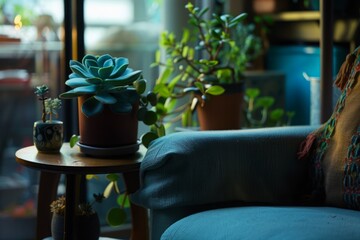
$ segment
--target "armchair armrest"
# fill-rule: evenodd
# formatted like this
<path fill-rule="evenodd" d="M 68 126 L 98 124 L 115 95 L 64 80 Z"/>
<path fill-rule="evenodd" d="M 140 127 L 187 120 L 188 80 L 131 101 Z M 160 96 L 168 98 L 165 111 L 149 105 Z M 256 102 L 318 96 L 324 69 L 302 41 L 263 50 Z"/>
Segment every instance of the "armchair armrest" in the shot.
<path fill-rule="evenodd" d="M 260 129 L 225 131 L 184 132 L 171 134 L 154 141 L 149 148 L 140 168 L 141 185 L 139 190 L 131 196 L 133 202 L 151 209 L 160 209 L 181 207 L 186 206 L 238 201 L 276 204 L 293 202 L 301 193 L 301 189 L 306 185 L 307 163 L 297 159 L 297 154 L 300 144 L 315 127 L 303 126 L 305 127 L 288 127 Z"/>

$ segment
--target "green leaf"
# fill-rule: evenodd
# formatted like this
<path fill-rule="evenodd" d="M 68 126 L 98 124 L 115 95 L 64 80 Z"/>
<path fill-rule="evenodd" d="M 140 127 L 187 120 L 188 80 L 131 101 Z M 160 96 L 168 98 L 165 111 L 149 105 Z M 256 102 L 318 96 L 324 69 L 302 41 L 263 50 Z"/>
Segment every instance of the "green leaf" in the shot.
<path fill-rule="evenodd" d="M 148 102 L 153 106 L 155 106 L 157 103 L 157 97 L 155 93 L 153 92 L 149 92 L 146 97 Z"/>
<path fill-rule="evenodd" d="M 99 176 L 94 174 L 86 174 L 86 180 L 90 180 L 94 179 L 99 180 Z"/>
<path fill-rule="evenodd" d="M 180 73 L 179 75 L 175 76 L 170 82 L 168 85 L 169 89 L 173 89 L 178 82 L 180 81 L 182 76 L 181 75 Z"/>
<path fill-rule="evenodd" d="M 162 83 L 167 83 L 167 82 L 169 78 L 172 73 L 172 69 L 168 68 L 166 68 L 162 73 L 158 79 L 157 82 L 157 84 Z"/>
<path fill-rule="evenodd" d="M 73 64 L 75 65 L 70 66 L 70 69 L 75 73 L 80 76 L 85 78 L 89 78 L 93 77 L 93 75 L 87 71 L 83 65 L 79 65 Z"/>
<path fill-rule="evenodd" d="M 165 84 L 156 84 L 153 90 L 154 92 L 159 94 L 161 96 L 167 98 L 171 96 L 171 93 Z"/>
<path fill-rule="evenodd" d="M 103 104 L 113 104 L 117 102 L 117 99 L 107 92 L 103 91 L 105 92 L 100 92 L 95 95 L 94 98 Z"/>
<path fill-rule="evenodd" d="M 263 107 L 267 109 L 271 107 L 273 105 L 275 101 L 273 97 L 263 96 L 265 97 L 262 97 L 258 98 L 256 102 L 256 106 L 258 106 Z"/>
<path fill-rule="evenodd" d="M 74 93 L 89 94 L 94 94 L 96 92 L 97 88 L 97 87 L 93 85 L 88 85 L 90 86 L 81 86 L 73 89 L 72 91 L 76 92 Z"/>
<path fill-rule="evenodd" d="M 272 111 L 271 111 L 270 115 L 270 119 L 274 121 L 278 121 L 282 119 L 285 113 L 286 112 L 282 109 L 279 108 L 275 109 Z"/>
<path fill-rule="evenodd" d="M 190 108 L 189 108 L 181 115 L 182 119 L 182 126 L 187 127 L 187 126 L 191 126 L 192 124 L 192 113 Z"/>
<path fill-rule="evenodd" d="M 259 96 L 260 94 L 260 90 L 256 88 L 247 88 L 245 92 L 245 95 L 250 98 L 255 98 Z"/>
<path fill-rule="evenodd" d="M 190 2 L 188 2 L 185 6 L 185 8 L 189 10 L 191 13 L 194 9 L 194 5 Z"/>
<path fill-rule="evenodd" d="M 71 148 L 73 148 L 79 140 L 80 138 L 81 137 L 75 134 L 73 134 L 70 139 L 69 144 Z"/>
<path fill-rule="evenodd" d="M 110 77 L 111 74 L 113 70 L 114 66 L 109 66 L 100 68 L 99 67 L 98 74 L 100 77 L 100 78 L 105 79 L 109 77 Z"/>
<path fill-rule="evenodd" d="M 166 135 L 166 132 L 164 124 L 160 124 L 160 125 L 157 129 L 157 134 L 160 138 L 161 137 Z"/>
<path fill-rule="evenodd" d="M 154 124 L 157 120 L 157 114 L 153 111 L 149 110 L 151 111 L 147 111 L 144 115 L 144 117 L 143 121 L 146 125 L 150 125 Z"/>
<path fill-rule="evenodd" d="M 89 68 L 90 73 L 94 76 L 91 77 L 100 77 L 98 73 L 100 68 L 99 67 L 91 66 Z"/>
<path fill-rule="evenodd" d="M 97 67 L 98 67 L 96 59 L 86 59 L 84 63 L 83 64 L 88 68 L 92 67 L 90 66 Z"/>
<path fill-rule="evenodd" d="M 65 99 L 70 98 L 74 98 L 76 97 L 85 95 L 90 94 L 94 94 L 96 91 L 96 86 L 92 85 L 93 86 L 89 85 L 91 86 L 84 86 L 78 87 L 69 91 L 66 92 L 59 95 L 59 97 Z"/>
<path fill-rule="evenodd" d="M 209 60 L 205 59 L 201 59 L 198 61 L 202 64 L 206 64 L 204 65 L 212 67 L 210 66 L 215 66 L 219 63 L 218 62 L 217 60 Z"/>
<path fill-rule="evenodd" d="M 110 181 L 108 185 L 106 186 L 104 191 L 103 194 L 105 197 L 106 198 L 108 198 L 110 195 L 112 191 L 112 190 L 114 187 L 115 182 L 114 181 Z"/>
<path fill-rule="evenodd" d="M 202 17 L 209 9 L 210 8 L 205 8 L 203 9 L 199 12 L 198 17 Z"/>
<path fill-rule="evenodd" d="M 182 53 L 182 57 L 186 58 L 188 54 L 189 50 L 189 46 L 185 46 L 183 49 Z"/>
<path fill-rule="evenodd" d="M 106 175 L 106 179 L 110 181 L 117 181 L 121 178 L 120 177 L 118 174 L 112 173 L 113 174 L 108 174 Z"/>
<path fill-rule="evenodd" d="M 166 109 L 163 103 L 157 103 L 155 107 L 155 110 L 158 115 L 166 115 L 166 114 L 168 111 L 167 107 Z"/>
<path fill-rule="evenodd" d="M 105 54 L 101 56 L 97 59 L 98 65 L 100 67 L 104 66 L 105 62 L 110 59 L 112 59 L 112 56 L 108 54 Z"/>
<path fill-rule="evenodd" d="M 179 101 L 175 98 L 167 98 L 164 104 L 165 110 L 167 109 L 169 111 L 173 110 L 176 106 L 178 102 Z"/>
<path fill-rule="evenodd" d="M 127 194 L 120 194 L 117 199 L 117 203 L 123 208 L 128 208 L 130 207 L 130 203 L 129 198 Z"/>
<path fill-rule="evenodd" d="M 226 90 L 222 87 L 217 85 L 213 86 L 212 86 L 207 89 L 206 89 L 205 93 L 212 95 L 220 95 L 224 93 L 225 91 Z"/>
<path fill-rule="evenodd" d="M 113 227 L 118 226 L 124 223 L 125 223 L 126 219 L 127 218 L 126 213 L 124 209 L 117 207 L 119 208 L 114 208 L 110 209 L 108 213 L 107 214 L 106 219 L 108 224 Z"/>
<path fill-rule="evenodd" d="M 247 14 L 248 13 L 242 13 L 232 19 L 230 22 L 231 23 L 236 23 L 236 24 L 244 20 L 245 18 L 246 20 Z"/>
<path fill-rule="evenodd" d="M 103 109 L 104 107 L 102 103 L 97 100 L 93 97 L 91 97 L 84 101 L 84 102 L 82 105 L 81 109 L 83 113 L 86 117 L 90 117 L 100 113 Z"/>
<path fill-rule="evenodd" d="M 229 23 L 230 17 L 230 15 L 228 14 L 224 14 L 220 16 L 220 19 L 225 23 Z"/>
<path fill-rule="evenodd" d="M 145 115 L 147 111 L 148 110 L 144 107 L 142 108 L 140 108 L 137 113 L 137 118 L 139 121 L 143 121 L 145 117 Z"/>
<path fill-rule="evenodd" d="M 203 84 L 199 82 L 195 82 L 194 85 L 199 89 L 201 93 L 204 93 L 204 85 Z"/>
<path fill-rule="evenodd" d="M 97 61 L 97 60 L 96 56 L 95 56 L 91 54 L 88 54 L 84 56 L 82 60 L 82 64 L 85 65 L 86 65 L 86 61 L 89 60 Z"/>
<path fill-rule="evenodd" d="M 125 71 L 127 68 L 129 64 L 129 62 L 127 58 L 117 58 L 115 61 L 115 66 L 112 73 L 111 72 L 110 78 L 117 78 L 121 76 Z"/>
<path fill-rule="evenodd" d="M 189 29 L 184 28 L 186 29 L 183 30 L 183 33 L 181 43 L 184 44 L 185 44 L 189 41 L 190 37 L 190 33 Z"/>
<path fill-rule="evenodd" d="M 133 108 L 131 103 L 127 102 L 123 102 L 117 101 L 116 103 L 109 105 L 110 108 L 113 112 L 118 113 L 127 113 L 131 112 Z"/>
<path fill-rule="evenodd" d="M 103 65 L 103 67 L 107 67 L 111 66 L 114 67 L 114 61 L 111 57 L 111 59 L 106 60 Z"/>
<path fill-rule="evenodd" d="M 68 86 L 72 88 L 75 88 L 81 86 L 85 86 L 89 85 L 89 84 L 85 78 L 72 78 L 68 80 L 64 83 Z"/>
<path fill-rule="evenodd" d="M 148 148 L 151 142 L 156 139 L 160 137 L 155 133 L 153 132 L 149 132 L 145 134 L 141 137 L 142 144 L 147 148 Z"/>
<path fill-rule="evenodd" d="M 155 53 L 155 61 L 156 63 L 160 63 L 161 59 L 161 54 L 160 50 L 157 50 Z"/>
<path fill-rule="evenodd" d="M 133 82 L 137 80 L 141 76 L 142 72 L 141 70 L 136 70 L 138 71 L 133 71 L 131 72 L 116 78 L 110 79 L 106 79 L 105 82 L 111 84 L 115 86 L 121 86 L 133 84 Z"/>
<path fill-rule="evenodd" d="M 101 84 L 103 82 L 101 78 L 93 77 L 95 78 L 88 78 L 87 77 L 86 82 L 90 84 L 96 84 L 94 85 Z"/>
<path fill-rule="evenodd" d="M 133 84 L 138 94 L 140 94 L 144 93 L 144 92 L 146 89 L 146 80 L 144 79 L 140 79 L 136 80 Z"/>

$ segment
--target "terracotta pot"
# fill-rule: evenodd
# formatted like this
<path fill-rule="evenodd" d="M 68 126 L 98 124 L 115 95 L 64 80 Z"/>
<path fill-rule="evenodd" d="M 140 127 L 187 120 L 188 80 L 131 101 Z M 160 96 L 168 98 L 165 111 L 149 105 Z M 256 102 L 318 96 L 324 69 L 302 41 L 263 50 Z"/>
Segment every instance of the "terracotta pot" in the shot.
<path fill-rule="evenodd" d="M 244 91 L 243 84 L 232 84 L 228 85 L 221 85 L 225 88 L 225 92 L 221 95 L 217 96 L 211 96 L 202 108 L 199 103 L 197 110 L 200 127 L 200 130 L 223 130 L 240 129 L 241 127 L 242 110 L 243 98 Z"/>
<path fill-rule="evenodd" d="M 77 228 L 75 231 L 77 237 L 75 238 L 78 239 L 95 240 L 99 239 L 100 231 L 100 226 L 99 219 L 97 213 L 87 216 L 83 215 L 79 216 L 76 216 L 76 224 Z M 53 214 L 51 225 L 51 229 L 52 237 L 55 240 L 62 240 L 64 236 L 64 224 L 65 224 L 63 215 Z"/>
<path fill-rule="evenodd" d="M 78 108 L 79 124 L 80 142 L 81 144 L 93 147 L 106 148 L 124 146 L 138 143 L 137 142 L 138 122 L 137 117 L 137 113 L 138 105 L 134 106 L 132 112 L 128 113 L 115 113 L 111 111 L 109 107 L 105 105 L 105 107 L 102 113 L 88 118 L 82 113 L 81 108 L 82 103 L 88 98 L 83 96 L 78 98 Z"/>
<path fill-rule="evenodd" d="M 59 152 L 62 146 L 63 142 L 63 122 L 61 121 L 54 120 L 50 122 L 35 121 L 33 129 L 33 140 L 34 144 L 38 151 L 43 152 L 50 153 L 54 153 Z"/>

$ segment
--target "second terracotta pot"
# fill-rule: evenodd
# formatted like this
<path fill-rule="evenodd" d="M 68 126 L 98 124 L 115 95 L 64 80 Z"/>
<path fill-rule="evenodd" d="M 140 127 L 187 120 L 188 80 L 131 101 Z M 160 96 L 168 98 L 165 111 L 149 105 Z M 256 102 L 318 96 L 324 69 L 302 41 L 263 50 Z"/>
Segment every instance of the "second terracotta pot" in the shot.
<path fill-rule="evenodd" d="M 221 95 L 217 96 L 211 96 L 209 100 L 208 99 L 202 108 L 199 104 L 197 110 L 200 130 L 223 130 L 240 129 L 241 127 L 242 110 L 244 89 L 243 84 L 231 84 L 229 85 L 221 85 L 225 88 L 225 92 Z"/>

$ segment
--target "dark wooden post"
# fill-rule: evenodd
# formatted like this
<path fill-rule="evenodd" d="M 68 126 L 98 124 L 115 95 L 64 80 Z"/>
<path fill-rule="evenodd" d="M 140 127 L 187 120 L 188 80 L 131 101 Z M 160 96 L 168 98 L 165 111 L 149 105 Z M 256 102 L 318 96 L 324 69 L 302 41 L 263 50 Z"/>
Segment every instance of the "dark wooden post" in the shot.
<path fill-rule="evenodd" d="M 321 17 L 320 21 L 321 33 L 320 45 L 321 53 L 320 57 L 321 67 L 321 86 L 320 84 L 321 93 L 320 98 L 321 102 L 321 123 L 323 123 L 331 116 L 332 110 L 332 99 L 333 77 L 333 0 L 320 0 L 320 7 Z"/>

